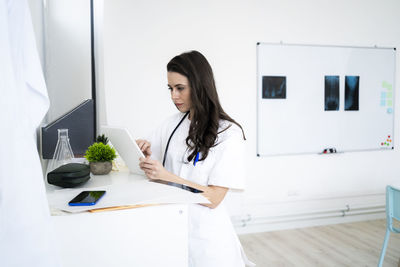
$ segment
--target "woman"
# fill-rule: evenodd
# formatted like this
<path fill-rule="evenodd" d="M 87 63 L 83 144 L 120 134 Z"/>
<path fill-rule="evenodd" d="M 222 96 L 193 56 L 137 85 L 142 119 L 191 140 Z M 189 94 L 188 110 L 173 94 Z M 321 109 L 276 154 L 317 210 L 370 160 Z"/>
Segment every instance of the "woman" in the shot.
<path fill-rule="evenodd" d="M 247 260 L 224 206 L 223 201 L 229 189 L 244 189 L 244 178 L 243 161 L 245 136 L 241 126 L 226 114 L 220 105 L 211 66 L 203 55 L 195 50 L 174 57 L 167 65 L 168 87 L 171 92 L 171 99 L 180 112 L 170 118 L 155 132 L 150 140 L 136 140 L 139 146 L 147 158 L 141 158 L 140 166 L 149 179 L 162 181 L 171 184 L 179 185 L 183 188 L 202 193 L 210 202 L 209 204 L 193 204 L 189 206 L 189 267 L 235 267 L 244 266 Z"/>

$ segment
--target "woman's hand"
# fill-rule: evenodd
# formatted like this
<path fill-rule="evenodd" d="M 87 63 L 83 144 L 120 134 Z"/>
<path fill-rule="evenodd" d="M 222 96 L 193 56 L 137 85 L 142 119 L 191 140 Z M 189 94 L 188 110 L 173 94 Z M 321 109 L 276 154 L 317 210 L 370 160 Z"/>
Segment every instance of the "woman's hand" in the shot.
<path fill-rule="evenodd" d="M 139 164 L 140 168 L 144 171 L 147 177 L 152 180 L 158 180 L 186 185 L 199 190 L 203 191 L 203 195 L 212 203 L 208 204 L 200 204 L 212 208 L 216 208 L 224 198 L 229 189 L 224 187 L 216 186 L 211 185 L 207 186 L 200 185 L 190 181 L 181 178 L 166 170 L 159 161 L 152 159 L 148 157 L 144 158 L 142 157 Z"/>
<path fill-rule="evenodd" d="M 152 153 L 151 150 L 151 146 L 150 142 L 149 142 L 146 140 L 141 139 L 137 139 L 136 142 L 138 146 L 141 150 L 145 156 L 146 157 L 150 157 Z"/>
<path fill-rule="evenodd" d="M 161 180 L 169 182 L 172 182 L 173 178 L 172 179 L 173 175 L 165 169 L 159 161 L 147 157 L 145 158 L 140 158 L 140 162 L 139 164 L 140 168 L 144 171 L 147 177 L 152 180 Z"/>

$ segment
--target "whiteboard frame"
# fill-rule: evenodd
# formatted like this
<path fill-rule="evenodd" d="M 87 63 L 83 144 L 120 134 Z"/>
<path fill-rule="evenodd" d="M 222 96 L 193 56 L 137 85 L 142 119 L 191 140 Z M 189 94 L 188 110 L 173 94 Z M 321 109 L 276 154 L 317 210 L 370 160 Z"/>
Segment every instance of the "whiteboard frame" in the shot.
<path fill-rule="evenodd" d="M 293 155 L 314 154 L 317 152 L 304 152 L 282 153 L 262 154 L 260 151 L 260 107 L 262 99 L 262 83 L 260 83 L 261 76 L 260 69 L 260 45 L 283 46 L 311 47 L 334 48 L 344 48 L 357 49 L 357 48 L 374 50 L 375 49 L 381 49 L 394 50 L 394 59 L 393 78 L 392 101 L 392 117 L 391 126 L 392 132 L 391 137 L 392 139 L 391 146 L 387 147 L 383 147 L 360 149 L 348 149 L 340 151 L 336 151 L 335 153 L 348 152 L 360 152 L 367 151 L 388 150 L 392 151 L 395 146 L 395 139 L 394 137 L 396 132 L 395 128 L 396 108 L 395 110 L 396 102 L 396 79 L 397 75 L 396 71 L 397 67 L 397 51 L 396 47 L 388 47 L 368 46 L 354 46 L 334 45 L 312 44 L 301 44 L 287 43 L 279 42 L 281 43 L 265 42 L 256 42 L 256 88 L 257 92 L 256 97 L 257 105 L 256 109 L 257 111 L 256 142 L 256 152 L 258 157 L 278 156 L 289 155 Z M 322 151 L 316 154 L 323 154 Z"/>

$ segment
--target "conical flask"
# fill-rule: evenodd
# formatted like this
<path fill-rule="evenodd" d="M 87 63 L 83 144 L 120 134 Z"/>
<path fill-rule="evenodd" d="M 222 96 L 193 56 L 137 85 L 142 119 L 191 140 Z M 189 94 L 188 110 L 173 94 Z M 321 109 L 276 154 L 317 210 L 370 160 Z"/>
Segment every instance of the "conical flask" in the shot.
<path fill-rule="evenodd" d="M 74 157 L 69 141 L 68 133 L 68 129 L 58 129 L 58 139 L 54 154 L 48 165 L 47 172 L 48 173 L 57 168 L 65 164 L 70 163 L 71 163 Z"/>

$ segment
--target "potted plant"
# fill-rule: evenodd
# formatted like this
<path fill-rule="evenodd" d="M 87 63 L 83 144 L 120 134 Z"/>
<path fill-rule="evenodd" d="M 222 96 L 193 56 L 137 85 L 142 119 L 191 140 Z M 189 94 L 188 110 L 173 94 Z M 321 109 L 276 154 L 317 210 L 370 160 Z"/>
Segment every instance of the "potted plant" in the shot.
<path fill-rule="evenodd" d="M 108 139 L 104 134 L 97 136 L 96 141 L 96 142 L 100 142 L 106 145 L 107 145 L 109 140 Z"/>
<path fill-rule="evenodd" d="M 85 157 L 89 162 L 90 167 L 90 171 L 95 175 L 100 175 L 107 174 L 111 171 L 112 167 L 112 162 L 116 157 L 116 152 L 114 148 L 110 147 L 107 143 L 107 139 L 103 136 L 103 140 L 105 138 L 105 143 L 101 140 L 98 139 L 102 137 L 98 137 L 97 140 L 98 142 L 93 143 L 85 152 Z"/>

